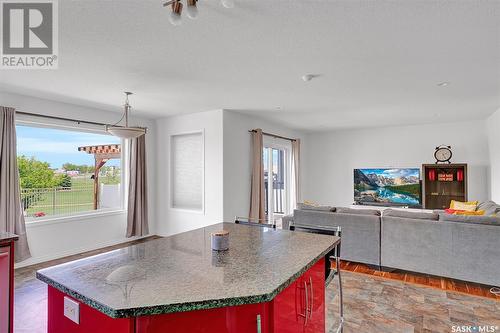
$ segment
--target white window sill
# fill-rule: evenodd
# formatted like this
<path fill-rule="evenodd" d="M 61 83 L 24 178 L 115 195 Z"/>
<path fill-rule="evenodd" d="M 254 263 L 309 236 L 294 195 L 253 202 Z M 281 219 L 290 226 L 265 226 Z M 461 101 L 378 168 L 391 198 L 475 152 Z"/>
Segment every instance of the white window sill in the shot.
<path fill-rule="evenodd" d="M 94 219 L 100 217 L 118 215 L 122 215 L 126 214 L 126 210 L 122 209 L 115 210 L 104 210 L 96 212 L 85 213 L 76 215 L 61 216 L 57 216 L 41 218 L 26 221 L 26 228 L 32 228 L 61 223 L 66 223 L 75 220 L 83 220 Z"/>

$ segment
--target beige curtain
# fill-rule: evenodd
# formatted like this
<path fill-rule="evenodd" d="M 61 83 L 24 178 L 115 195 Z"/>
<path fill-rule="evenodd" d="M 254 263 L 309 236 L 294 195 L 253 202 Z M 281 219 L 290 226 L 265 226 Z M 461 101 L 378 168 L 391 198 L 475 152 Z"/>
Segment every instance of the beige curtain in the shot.
<path fill-rule="evenodd" d="M 265 204 L 264 200 L 265 194 L 263 156 L 263 135 L 261 129 L 257 129 L 251 133 L 252 139 L 252 153 L 251 160 L 252 164 L 251 187 L 251 197 L 249 217 L 253 220 L 263 223 L 265 222 Z"/>
<path fill-rule="evenodd" d="M 27 240 L 25 222 L 20 197 L 20 192 L 19 175 L 17 163 L 16 131 L 15 122 L 15 109 L 7 107 L 0 107 L 0 231 L 13 233 L 18 235 L 19 239 L 15 244 L 15 261 L 19 262 L 31 257 Z"/>
<path fill-rule="evenodd" d="M 300 139 L 292 140 L 292 175 L 291 179 L 292 183 L 291 189 L 292 193 L 291 192 L 292 204 L 292 209 L 296 209 L 297 203 L 301 202 L 300 193 L 301 193 L 300 184 Z"/>
<path fill-rule="evenodd" d="M 138 236 L 143 236 L 149 234 L 148 221 L 148 206 L 147 183 L 146 158 L 145 135 L 130 140 L 129 148 L 130 150 L 129 173 L 129 186 L 128 201 L 127 224 L 127 237 Z"/>

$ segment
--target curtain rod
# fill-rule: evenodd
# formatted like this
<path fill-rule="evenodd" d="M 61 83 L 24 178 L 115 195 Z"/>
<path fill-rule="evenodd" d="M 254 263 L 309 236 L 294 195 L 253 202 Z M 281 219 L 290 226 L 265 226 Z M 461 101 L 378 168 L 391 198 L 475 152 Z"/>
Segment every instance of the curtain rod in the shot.
<path fill-rule="evenodd" d="M 105 126 L 110 124 L 101 123 L 83 120 L 73 119 L 55 116 L 46 115 L 33 113 L 26 112 L 16 111 L 16 114 L 31 116 L 50 119 L 57 120 L 59 120 L 73 122 L 80 124 L 88 124 L 90 125 Z"/>
<path fill-rule="evenodd" d="M 270 136 L 275 138 L 282 139 L 290 141 L 297 141 L 297 139 L 291 138 L 286 137 L 270 133 L 262 132 L 263 135 Z M 256 132 L 256 130 L 254 128 L 253 130 L 249 130 L 248 132 Z"/>

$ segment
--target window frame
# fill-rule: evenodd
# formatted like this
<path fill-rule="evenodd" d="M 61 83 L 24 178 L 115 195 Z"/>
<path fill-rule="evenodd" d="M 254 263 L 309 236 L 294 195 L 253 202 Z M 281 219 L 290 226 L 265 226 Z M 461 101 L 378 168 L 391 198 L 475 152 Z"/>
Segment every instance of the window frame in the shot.
<path fill-rule="evenodd" d="M 47 225 L 58 223 L 66 223 L 69 221 L 77 219 L 82 220 L 101 216 L 120 215 L 127 212 L 128 183 L 129 163 L 128 139 L 121 139 L 120 142 L 122 149 L 120 161 L 121 170 L 120 189 L 120 207 L 93 210 L 89 211 L 85 211 L 73 214 L 63 214 L 53 215 L 37 218 L 33 218 L 25 217 L 25 223 L 27 227 Z M 55 123 L 38 121 L 23 119 L 23 117 L 17 117 L 15 125 L 61 130 L 80 132 L 104 135 L 109 135 L 102 129 L 91 127 L 81 127 L 60 122 Z M 17 131 L 16 133 L 16 142 L 17 140 Z"/>
<path fill-rule="evenodd" d="M 169 142 L 168 146 L 169 148 L 168 177 L 169 183 L 168 187 L 169 191 L 169 209 L 173 211 L 205 215 L 206 211 L 206 198 L 205 191 L 206 187 L 205 180 L 206 165 L 205 156 L 205 130 L 203 129 L 190 131 L 176 132 L 169 135 Z M 201 158 L 202 176 L 201 186 L 202 202 L 202 209 L 193 209 L 178 207 L 174 207 L 174 184 L 173 179 L 174 175 L 173 160 L 173 138 L 177 136 L 192 135 L 195 134 L 201 134 L 201 146 L 202 154 Z"/>
<path fill-rule="evenodd" d="M 284 188 L 284 213 L 282 214 L 274 212 L 274 208 L 270 209 L 272 204 L 274 204 L 274 191 L 272 188 L 272 181 L 268 181 L 268 193 L 271 195 L 268 195 L 268 218 L 274 220 L 275 216 L 284 216 L 291 213 L 290 197 L 291 195 L 290 191 L 291 181 L 291 172 L 292 174 L 291 165 L 292 161 L 291 160 L 292 149 L 291 142 L 286 141 L 282 139 L 279 139 L 264 137 L 263 142 L 263 149 L 271 148 L 268 158 L 268 173 L 270 170 L 272 174 L 272 149 L 284 150 L 285 153 L 284 164 L 285 181 Z"/>

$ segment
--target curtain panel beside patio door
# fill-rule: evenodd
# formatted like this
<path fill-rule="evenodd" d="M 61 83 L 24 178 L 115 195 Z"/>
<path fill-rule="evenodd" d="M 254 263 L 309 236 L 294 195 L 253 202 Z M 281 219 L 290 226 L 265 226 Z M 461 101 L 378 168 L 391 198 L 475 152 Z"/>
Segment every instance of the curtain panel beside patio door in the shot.
<path fill-rule="evenodd" d="M 26 234 L 25 220 L 21 203 L 19 173 L 17 163 L 17 148 L 16 139 L 15 112 L 14 108 L 0 106 L 0 231 L 13 233 L 18 235 L 19 239 L 15 244 L 15 261 L 19 262 L 31 257 Z"/>
<path fill-rule="evenodd" d="M 261 129 L 257 129 L 251 132 L 252 146 L 252 173 L 251 178 L 250 209 L 249 216 L 254 222 L 265 223 L 265 193 L 264 176 L 263 153 L 263 134 Z"/>
<path fill-rule="evenodd" d="M 128 200 L 127 223 L 127 237 L 142 236 L 149 234 L 148 219 L 148 207 L 146 157 L 145 134 L 137 138 L 130 139 L 129 148 L 130 148 L 129 165 L 129 183 Z"/>

